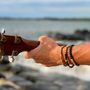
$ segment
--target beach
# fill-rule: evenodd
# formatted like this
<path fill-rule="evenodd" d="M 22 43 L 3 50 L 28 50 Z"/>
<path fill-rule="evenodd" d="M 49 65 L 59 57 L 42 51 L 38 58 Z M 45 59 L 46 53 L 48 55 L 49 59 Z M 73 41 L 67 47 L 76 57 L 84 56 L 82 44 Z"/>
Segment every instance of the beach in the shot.
<path fill-rule="evenodd" d="M 16 58 L 15 62 L 12 63 L 8 65 L 4 66 L 5 67 L 7 67 L 4 70 L 2 65 L 1 66 L 1 71 L 0 73 L 3 75 L 0 80 L 2 80 L 1 83 L 3 80 L 10 81 L 8 85 L 9 89 L 4 89 L 8 87 L 4 86 L 3 87 L 4 83 L 3 84 L 2 83 L 0 88 L 5 88 L 0 90 L 10 90 L 10 88 L 12 88 L 11 90 L 48 90 L 89 90 L 90 79 L 89 74 L 90 76 L 90 71 L 89 66 L 83 66 L 72 68 L 74 69 L 67 68 L 63 66 L 58 66 L 49 68 L 39 64 L 35 63 L 33 59 L 27 60 L 25 60 L 22 54 L 21 52 Z M 72 34 L 75 30 L 80 29 L 85 29 L 90 30 L 90 21 L 60 21 L 42 20 L 0 20 L 0 29 L 5 28 L 6 32 L 7 33 L 5 34 L 16 35 L 16 34 L 26 39 L 37 40 L 39 36 L 47 34 L 49 32 L 58 32 L 66 34 Z M 65 41 L 61 40 L 57 42 L 60 42 L 69 44 L 71 43 L 78 44 L 83 42 L 81 41 Z M 8 83 L 4 84 L 7 85 L 7 84 Z M 10 56 L 9 58 L 11 59 Z M 26 83 L 23 83 L 24 82 Z M 12 83 L 14 84 L 11 84 Z"/>

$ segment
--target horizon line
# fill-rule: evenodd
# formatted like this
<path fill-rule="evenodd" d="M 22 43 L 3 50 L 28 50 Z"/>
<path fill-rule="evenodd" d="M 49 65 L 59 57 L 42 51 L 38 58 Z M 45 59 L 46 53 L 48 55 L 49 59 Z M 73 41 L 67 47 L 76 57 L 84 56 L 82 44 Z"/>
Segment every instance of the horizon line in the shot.
<path fill-rule="evenodd" d="M 0 17 L 0 21 L 1 19 L 4 20 L 90 20 L 90 18 L 89 17 L 85 18 L 87 17 L 70 17 L 72 18 L 68 17 L 63 18 L 55 17 L 40 17 L 42 18 L 38 17 L 33 18 L 29 17 Z"/>

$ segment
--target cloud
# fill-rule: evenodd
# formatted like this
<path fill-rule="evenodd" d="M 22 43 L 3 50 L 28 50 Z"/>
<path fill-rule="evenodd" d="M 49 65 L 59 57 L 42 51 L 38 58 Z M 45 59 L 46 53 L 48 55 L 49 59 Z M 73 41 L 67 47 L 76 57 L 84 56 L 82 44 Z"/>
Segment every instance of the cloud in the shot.
<path fill-rule="evenodd" d="M 84 15 L 88 16 L 89 13 L 90 15 L 89 11 L 90 13 L 90 0 L 0 0 L 0 16 L 7 16 L 22 17 L 39 17 L 43 16 L 41 17 L 50 16 L 66 16 L 66 17 L 70 15 L 71 16 L 76 16 L 74 15 L 78 16 L 80 15 L 82 16 L 86 16 Z"/>

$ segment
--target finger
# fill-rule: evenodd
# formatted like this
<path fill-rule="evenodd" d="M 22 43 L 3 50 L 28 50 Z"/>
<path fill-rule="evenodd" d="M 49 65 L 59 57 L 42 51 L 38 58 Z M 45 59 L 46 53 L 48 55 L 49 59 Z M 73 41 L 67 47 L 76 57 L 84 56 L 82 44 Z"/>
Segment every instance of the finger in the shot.
<path fill-rule="evenodd" d="M 54 65 L 51 64 L 39 63 L 46 67 L 52 67 Z"/>
<path fill-rule="evenodd" d="M 31 57 L 29 52 L 24 52 L 24 55 L 25 59 L 30 59 Z"/>
<path fill-rule="evenodd" d="M 40 41 L 41 44 L 45 43 L 43 44 L 51 43 L 55 43 L 55 41 L 47 36 L 41 36 L 41 38 L 40 36 L 38 40 Z"/>
<path fill-rule="evenodd" d="M 45 66 L 50 67 L 57 66 L 61 64 L 45 64 Z"/>
<path fill-rule="evenodd" d="M 42 43 L 47 40 L 48 37 L 44 35 L 45 36 L 40 36 L 38 40 L 41 42 L 39 43 Z"/>
<path fill-rule="evenodd" d="M 48 67 L 57 66 L 61 64 L 58 63 L 49 63 L 45 62 L 47 63 L 43 62 L 42 63 L 42 64 Z"/>

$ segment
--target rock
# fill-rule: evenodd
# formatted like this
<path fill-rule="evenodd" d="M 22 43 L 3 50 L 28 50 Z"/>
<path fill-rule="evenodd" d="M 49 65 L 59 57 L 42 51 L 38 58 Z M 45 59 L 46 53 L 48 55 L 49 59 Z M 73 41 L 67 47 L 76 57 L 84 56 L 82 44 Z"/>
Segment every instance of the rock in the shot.
<path fill-rule="evenodd" d="M 76 90 L 90 90 L 90 82 L 80 81 L 82 82 L 79 82 L 76 88 Z"/>
<path fill-rule="evenodd" d="M 12 68 L 11 66 L 10 71 L 17 75 L 17 74 L 28 71 L 29 72 L 39 72 L 39 70 L 28 67 L 22 66 L 24 65 L 17 64 L 13 66 L 12 64 Z"/>
<path fill-rule="evenodd" d="M 29 81 L 24 79 L 24 78 L 18 76 L 14 76 L 10 78 L 9 79 L 9 80 L 15 83 L 21 87 L 25 90 L 30 90 L 30 89 L 33 84 L 33 83 Z"/>
<path fill-rule="evenodd" d="M 54 74 L 49 75 L 48 77 L 50 81 L 51 82 L 52 82 L 57 85 L 61 85 L 62 87 L 62 89 L 60 90 L 89 90 L 90 86 L 90 83 L 88 82 L 83 81 L 77 78 L 70 76 L 55 74 L 57 75 Z M 51 79 L 50 80 L 50 78 L 51 78 Z"/>
<path fill-rule="evenodd" d="M 8 56 L 2 56 L 2 61 L 0 61 L 0 71 L 7 71 L 11 66 L 10 62 L 9 64 L 9 60 Z"/>
<path fill-rule="evenodd" d="M 23 71 L 23 67 L 20 65 L 13 65 L 15 66 L 12 65 L 9 71 L 10 71 L 15 74 L 17 74 Z"/>
<path fill-rule="evenodd" d="M 61 90 L 61 86 L 59 84 L 59 86 L 53 83 L 44 81 L 37 81 L 33 87 L 32 86 L 32 90 Z"/>
<path fill-rule="evenodd" d="M 0 71 L 4 71 L 2 72 L 7 71 L 10 69 L 11 65 L 12 64 L 0 64 Z"/>
<path fill-rule="evenodd" d="M 5 79 L 6 78 L 4 74 L 0 73 L 0 79 L 3 78 Z"/>
<path fill-rule="evenodd" d="M 56 81 L 61 80 L 59 81 L 66 82 L 70 82 L 68 81 L 72 82 L 70 81 L 77 82 L 79 81 L 79 79 L 72 76 L 67 76 L 62 74 L 54 73 L 55 72 L 51 73 L 43 74 L 39 75 L 38 80 L 47 81 L 53 82 Z"/>
<path fill-rule="evenodd" d="M 3 90 L 7 90 L 7 88 L 9 88 L 8 90 L 10 90 L 10 88 L 13 88 L 13 89 L 11 89 L 11 90 L 21 90 L 21 87 L 17 85 L 11 81 L 5 79 L 0 79 L 0 88 L 3 88 Z M 2 90 L 2 89 L 0 89 L 0 90 Z M 5 89 L 6 88 L 6 89 Z"/>
<path fill-rule="evenodd" d="M 33 82 L 36 82 L 40 73 L 36 72 L 23 72 L 19 74 L 19 76 L 25 78 L 27 80 L 29 80 Z"/>
<path fill-rule="evenodd" d="M 87 29 L 78 29 L 76 30 L 75 31 L 75 32 L 71 34 L 65 34 L 58 32 L 48 32 L 47 34 L 48 36 L 57 40 L 67 40 L 74 41 L 78 40 L 76 41 L 80 40 L 85 41 L 90 40 L 90 31 Z"/>
<path fill-rule="evenodd" d="M 9 80 L 15 83 L 20 82 L 24 82 L 26 80 L 24 78 L 17 76 L 13 76 L 8 79 Z"/>
<path fill-rule="evenodd" d="M 2 85 L 1 87 L 0 85 L 0 90 L 20 90 L 18 89 L 17 89 L 11 86 L 7 85 Z"/>
<path fill-rule="evenodd" d="M 90 86 L 90 82 L 88 86 L 87 82 L 83 81 L 81 81 L 74 83 L 76 82 L 72 83 L 73 81 L 71 83 L 69 82 L 70 83 L 66 82 L 68 83 L 63 83 L 62 90 L 89 90 Z"/>
<path fill-rule="evenodd" d="M 16 84 L 23 88 L 25 90 L 31 90 L 33 83 L 27 80 L 23 80 L 25 81 L 18 81 Z"/>
<path fill-rule="evenodd" d="M 36 69 L 30 68 L 20 65 L 14 65 L 14 66 L 12 65 L 9 70 L 10 71 L 6 70 L 8 71 L 2 71 L 0 74 L 0 90 L 89 90 L 90 88 L 90 82 L 87 82 L 71 76 L 67 76 L 59 73 L 57 72 L 50 72 L 46 73 L 40 72 L 40 71 Z M 11 72 L 11 76 L 10 74 Z"/>

